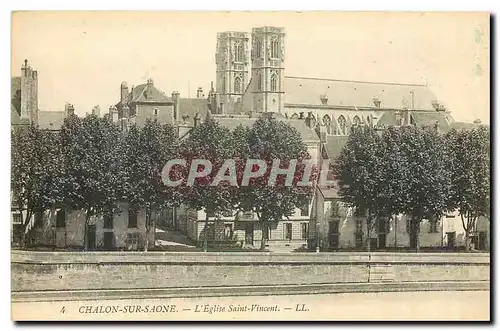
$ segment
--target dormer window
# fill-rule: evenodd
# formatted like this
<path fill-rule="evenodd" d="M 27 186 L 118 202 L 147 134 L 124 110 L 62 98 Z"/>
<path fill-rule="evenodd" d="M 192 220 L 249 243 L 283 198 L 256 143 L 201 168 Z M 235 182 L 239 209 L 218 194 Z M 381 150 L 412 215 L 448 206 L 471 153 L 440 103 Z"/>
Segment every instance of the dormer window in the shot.
<path fill-rule="evenodd" d="M 320 98 L 322 105 L 327 105 L 328 103 L 328 98 L 326 94 L 325 95 L 321 95 Z"/>
<path fill-rule="evenodd" d="M 380 108 L 381 102 L 378 98 L 373 98 L 373 102 L 376 108 Z"/>
<path fill-rule="evenodd" d="M 158 108 L 154 108 L 154 116 L 158 116 Z"/>

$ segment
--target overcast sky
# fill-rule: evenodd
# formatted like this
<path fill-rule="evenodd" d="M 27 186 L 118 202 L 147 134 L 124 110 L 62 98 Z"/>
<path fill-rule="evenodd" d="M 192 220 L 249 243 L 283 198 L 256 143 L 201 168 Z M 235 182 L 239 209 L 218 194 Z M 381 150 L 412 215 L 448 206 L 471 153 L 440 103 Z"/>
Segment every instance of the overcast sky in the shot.
<path fill-rule="evenodd" d="M 286 31 L 285 48 L 285 75 L 339 79 L 428 84 L 457 121 L 472 121 L 478 118 L 489 124 L 489 35 L 489 18 L 487 14 L 469 13 L 349 13 L 317 12 L 301 13 L 287 12 L 275 13 L 183 12 L 19 12 L 12 15 L 12 75 L 18 76 L 25 57 L 39 73 L 39 108 L 43 110 L 63 110 L 66 101 L 74 103 L 77 113 L 83 115 L 98 104 L 103 112 L 119 100 L 119 88 L 122 81 L 128 82 L 129 86 L 143 84 L 150 76 L 158 87 L 169 95 L 174 90 L 178 90 L 182 97 L 195 97 L 198 85 L 208 91 L 211 81 L 215 81 L 215 49 L 217 32 L 232 30 L 251 32 L 252 27 L 268 25 L 284 27 Z"/>

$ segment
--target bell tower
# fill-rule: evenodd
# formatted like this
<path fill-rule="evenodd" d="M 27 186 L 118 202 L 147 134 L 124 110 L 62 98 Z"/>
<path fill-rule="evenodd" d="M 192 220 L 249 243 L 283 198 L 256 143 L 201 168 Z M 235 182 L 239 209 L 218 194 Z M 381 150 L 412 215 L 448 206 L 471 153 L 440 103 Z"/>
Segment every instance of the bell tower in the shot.
<path fill-rule="evenodd" d="M 221 102 L 226 103 L 236 102 L 242 99 L 246 87 L 248 83 L 249 68 L 248 45 L 249 35 L 245 32 L 238 32 L 231 31 L 218 33 L 217 37 L 216 56 L 216 92 L 221 95 Z"/>
<path fill-rule="evenodd" d="M 271 112 L 284 113 L 284 43 L 285 35 L 284 28 L 265 26 L 267 27 L 253 28 L 252 33 L 252 76 L 253 110 L 257 112 Z"/>

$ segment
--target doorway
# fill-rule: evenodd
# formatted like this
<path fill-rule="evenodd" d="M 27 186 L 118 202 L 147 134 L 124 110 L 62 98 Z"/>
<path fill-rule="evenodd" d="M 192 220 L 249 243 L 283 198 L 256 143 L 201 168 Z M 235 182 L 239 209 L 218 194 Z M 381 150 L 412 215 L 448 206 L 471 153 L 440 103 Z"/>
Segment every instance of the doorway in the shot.
<path fill-rule="evenodd" d="M 96 246 L 96 225 L 94 224 L 88 226 L 88 250 L 95 250 Z"/>
<path fill-rule="evenodd" d="M 254 239 L 254 224 L 252 223 L 247 223 L 245 226 L 245 244 L 253 245 Z"/>
<path fill-rule="evenodd" d="M 337 221 L 330 221 L 329 224 L 329 248 L 332 249 L 337 249 L 339 245 L 339 222 Z"/>
<path fill-rule="evenodd" d="M 448 232 L 446 233 L 447 237 L 447 248 L 449 249 L 453 249 L 455 246 L 455 239 L 456 233 L 454 232 Z"/>

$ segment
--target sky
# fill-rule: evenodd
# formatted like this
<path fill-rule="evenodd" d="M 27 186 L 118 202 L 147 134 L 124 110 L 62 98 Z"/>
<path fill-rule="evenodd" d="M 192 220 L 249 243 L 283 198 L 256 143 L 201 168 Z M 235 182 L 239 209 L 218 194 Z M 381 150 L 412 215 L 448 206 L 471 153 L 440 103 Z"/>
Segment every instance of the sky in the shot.
<path fill-rule="evenodd" d="M 157 87 L 168 95 L 176 89 L 184 97 L 195 97 L 197 86 L 208 92 L 211 80 L 215 82 L 215 49 L 217 32 L 230 31 L 245 31 L 250 33 L 253 28 L 267 25 L 285 28 L 285 76 L 295 76 L 385 82 L 427 84 L 447 107 L 455 121 L 471 122 L 478 118 L 484 123 L 490 123 L 490 34 L 488 13 L 431 13 L 305 12 L 54 12 L 27 12 L 12 13 L 12 31 L 11 76 L 19 76 L 25 58 L 38 73 L 40 110 L 62 111 L 66 102 L 73 103 L 78 114 L 83 115 L 97 105 L 104 111 L 119 101 L 121 81 L 126 81 L 129 87 L 145 83 L 151 77 Z"/>

